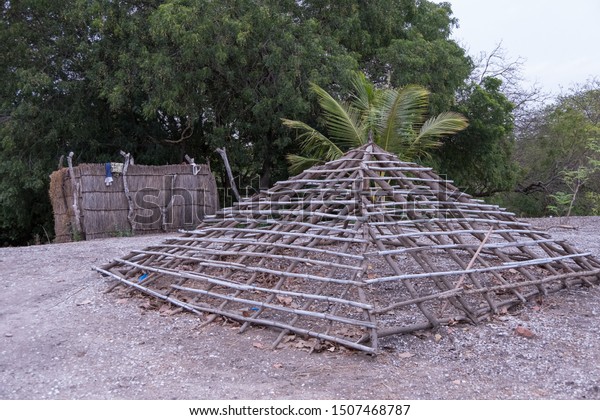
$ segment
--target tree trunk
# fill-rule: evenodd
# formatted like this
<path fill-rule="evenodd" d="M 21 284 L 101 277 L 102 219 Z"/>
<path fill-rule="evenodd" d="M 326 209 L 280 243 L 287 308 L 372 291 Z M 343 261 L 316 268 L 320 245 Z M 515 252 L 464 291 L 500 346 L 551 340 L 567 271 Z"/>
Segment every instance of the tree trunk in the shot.
<path fill-rule="evenodd" d="M 271 172 L 272 164 L 270 158 L 267 156 L 263 162 L 262 171 L 260 177 L 259 183 L 259 187 L 260 191 L 269 189 L 271 185 Z"/>

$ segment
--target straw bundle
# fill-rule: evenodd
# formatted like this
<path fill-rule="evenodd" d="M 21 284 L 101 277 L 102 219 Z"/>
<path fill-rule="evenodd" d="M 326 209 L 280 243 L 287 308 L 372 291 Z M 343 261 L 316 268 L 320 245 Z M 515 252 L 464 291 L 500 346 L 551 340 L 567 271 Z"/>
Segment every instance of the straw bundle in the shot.
<path fill-rule="evenodd" d="M 71 241 L 72 235 L 72 230 L 71 221 L 73 217 L 73 213 L 72 208 L 69 204 L 67 197 L 72 194 L 71 182 L 67 182 L 68 178 L 68 172 L 67 168 L 62 168 L 50 174 L 50 184 L 49 193 L 54 215 L 55 227 L 55 242 L 61 243 Z"/>

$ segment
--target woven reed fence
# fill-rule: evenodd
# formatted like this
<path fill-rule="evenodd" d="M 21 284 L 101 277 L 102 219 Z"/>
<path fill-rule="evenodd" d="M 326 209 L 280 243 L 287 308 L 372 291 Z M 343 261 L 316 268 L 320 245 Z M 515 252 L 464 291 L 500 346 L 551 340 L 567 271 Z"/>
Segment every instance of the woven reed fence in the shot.
<path fill-rule="evenodd" d="M 73 178 L 68 167 L 52 172 L 49 191 L 54 213 L 56 242 L 66 242 L 76 240 L 164 232 L 193 228 L 199 224 L 205 216 L 214 214 L 218 207 L 218 197 L 215 179 L 207 165 L 175 165 L 153 166 L 113 164 L 113 184 L 105 185 L 105 164 L 82 164 L 72 168 Z"/>

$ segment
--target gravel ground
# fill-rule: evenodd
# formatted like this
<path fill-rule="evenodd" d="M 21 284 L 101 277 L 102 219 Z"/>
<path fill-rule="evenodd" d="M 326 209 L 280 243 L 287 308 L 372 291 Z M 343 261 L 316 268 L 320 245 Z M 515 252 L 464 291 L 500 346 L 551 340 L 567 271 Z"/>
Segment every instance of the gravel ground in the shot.
<path fill-rule="evenodd" d="M 578 288 L 557 293 L 494 318 L 480 326 L 458 325 L 431 332 L 392 337 L 383 341 L 383 351 L 375 358 L 344 349 L 309 354 L 299 340 L 282 349 L 270 350 L 268 345 L 278 332 L 254 327 L 239 335 L 235 325 L 223 322 L 199 329 L 201 318 L 187 313 L 174 313 L 146 298 L 119 288 L 110 293 L 104 293 L 113 283 L 90 270 L 91 265 L 100 265 L 135 248 L 162 241 L 160 236 L 115 238 L 85 242 L 0 249 L 0 399 L 399 399 L 600 399 L 600 288 Z M 529 219 L 535 227 L 546 229 L 556 238 L 566 239 L 600 257 L 600 217 L 586 217 L 560 221 L 556 219 Z M 577 229 L 560 228 L 560 224 L 570 224 Z"/>

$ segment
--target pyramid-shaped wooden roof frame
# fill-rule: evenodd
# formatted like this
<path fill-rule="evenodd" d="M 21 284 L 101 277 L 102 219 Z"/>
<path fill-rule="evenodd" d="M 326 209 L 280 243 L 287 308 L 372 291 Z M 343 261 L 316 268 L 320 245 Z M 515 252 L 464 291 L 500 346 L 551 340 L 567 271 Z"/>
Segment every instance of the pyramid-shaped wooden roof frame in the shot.
<path fill-rule="evenodd" d="M 369 352 L 377 352 L 381 337 L 463 321 L 478 323 L 493 314 L 541 295 L 576 285 L 599 283 L 600 262 L 587 252 L 581 252 L 564 241 L 553 240 L 546 232 L 537 231 L 502 208 L 474 199 L 428 168 L 402 161 L 374 144 L 367 144 L 345 154 L 342 158 L 305 171 L 223 211 L 194 230 L 130 254 L 96 270 L 132 287 L 206 317 L 208 323 L 219 315 L 240 322 L 242 331 L 252 324 L 276 328 L 281 331 L 273 346 L 278 345 L 288 333 L 310 336 Z"/>

